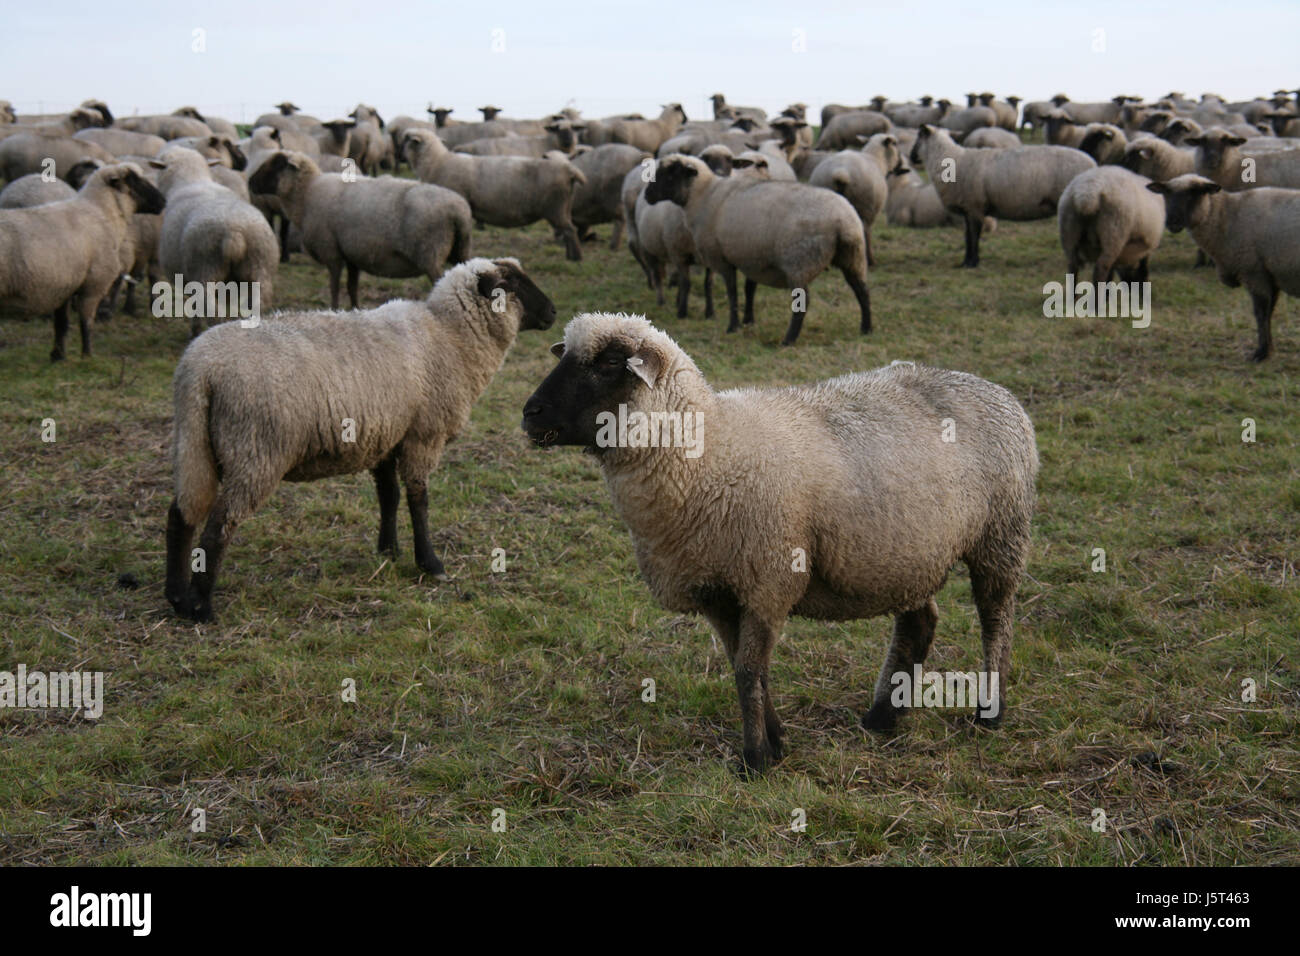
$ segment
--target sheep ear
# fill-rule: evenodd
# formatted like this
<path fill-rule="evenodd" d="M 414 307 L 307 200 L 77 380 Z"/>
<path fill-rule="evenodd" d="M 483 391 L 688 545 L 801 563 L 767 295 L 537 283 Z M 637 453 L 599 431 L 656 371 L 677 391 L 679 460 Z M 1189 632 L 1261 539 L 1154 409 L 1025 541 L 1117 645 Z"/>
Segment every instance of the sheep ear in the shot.
<path fill-rule="evenodd" d="M 1187 144 L 1197 146 L 1201 146 L 1205 144 L 1205 136 L 1197 136 L 1195 137 L 1189 137 L 1183 141 Z"/>
<path fill-rule="evenodd" d="M 158 169 L 166 169 L 166 163 L 152 158 L 148 162 L 151 167 Z"/>
<path fill-rule="evenodd" d="M 1217 183 L 1210 182 L 1206 183 L 1198 184 L 1197 191 L 1204 194 L 1211 194 L 1220 192 L 1223 188 Z"/>
<path fill-rule="evenodd" d="M 564 342 L 560 341 L 552 345 L 549 350 L 551 354 L 557 358 L 562 358 L 564 354 L 565 350 Z"/>
<path fill-rule="evenodd" d="M 1147 190 L 1158 194 L 1165 195 L 1170 193 L 1168 186 L 1162 182 L 1151 182 L 1146 185 Z"/>
<path fill-rule="evenodd" d="M 643 346 L 635 355 L 629 356 L 626 363 L 627 368 L 653 389 L 662 369 L 662 359 L 658 352 Z"/>
<path fill-rule="evenodd" d="M 1229 144 L 1235 146 L 1239 146 L 1246 143 L 1246 138 L 1238 136 L 1229 136 L 1224 140 Z"/>

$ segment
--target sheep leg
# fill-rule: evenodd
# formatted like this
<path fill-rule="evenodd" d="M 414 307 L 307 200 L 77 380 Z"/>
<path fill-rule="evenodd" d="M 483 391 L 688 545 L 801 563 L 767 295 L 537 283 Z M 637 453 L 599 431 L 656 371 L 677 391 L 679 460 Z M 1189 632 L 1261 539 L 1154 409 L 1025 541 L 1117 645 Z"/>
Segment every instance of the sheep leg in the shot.
<path fill-rule="evenodd" d="M 68 314 L 68 303 L 66 302 L 57 308 L 53 314 L 54 338 L 54 344 L 50 356 L 51 361 L 57 361 L 64 360 L 66 356 L 65 345 L 69 323 Z"/>
<path fill-rule="evenodd" d="M 726 330 L 729 334 L 736 331 L 740 328 L 738 310 L 736 279 L 736 271 L 734 267 L 728 266 L 722 270 L 723 278 L 727 293 L 729 304 L 729 324 Z"/>
<path fill-rule="evenodd" d="M 329 273 L 329 283 L 331 304 L 331 308 L 335 310 L 339 309 L 340 291 L 340 280 L 342 268 L 342 263 L 335 263 L 327 266 Z"/>
<path fill-rule="evenodd" d="M 380 507 L 380 528 L 377 552 L 396 558 L 399 552 L 397 533 L 397 513 L 400 500 L 400 488 L 397 475 L 395 459 L 390 456 L 371 471 L 376 484 L 377 497 Z"/>
<path fill-rule="evenodd" d="M 1257 324 L 1258 345 L 1250 360 L 1255 362 L 1262 362 L 1270 356 L 1272 349 L 1271 326 L 1271 318 L 1279 294 L 1277 288 L 1274 287 L 1265 292 L 1259 292 L 1251 291 L 1252 303 Z"/>
<path fill-rule="evenodd" d="M 196 621 L 203 622 L 213 619 L 211 598 L 219 568 L 238 521 L 232 518 L 227 495 L 223 490 L 206 524 L 199 543 L 203 553 L 204 569 L 193 573 L 187 598 L 189 616 Z"/>
<path fill-rule="evenodd" d="M 91 339 L 97 303 L 83 295 L 78 304 L 78 310 L 82 351 L 83 357 L 92 355 L 91 344 Z"/>
<path fill-rule="evenodd" d="M 347 289 L 353 311 L 359 308 L 358 296 L 358 289 L 360 269 L 350 261 L 347 265 Z"/>
<path fill-rule="evenodd" d="M 563 222 L 552 222 L 554 227 L 560 230 L 563 236 L 566 250 L 566 258 L 570 261 L 581 261 L 582 257 L 577 230 L 571 221 L 566 218 Z"/>
<path fill-rule="evenodd" d="M 196 527 L 186 522 L 177 502 L 174 499 L 169 509 L 166 536 L 166 573 L 165 596 L 175 611 L 182 616 L 192 617 L 192 608 L 188 601 L 189 589 L 189 565 L 192 545 Z"/>
<path fill-rule="evenodd" d="M 990 683 L 992 715 L 977 714 L 977 722 L 991 729 L 999 727 L 1004 714 L 1003 685 L 1009 673 L 1015 598 L 1015 581 L 997 574 L 971 568 L 972 592 L 980 618 L 984 656 L 984 674 Z M 996 690 L 992 682 L 993 675 L 997 675 Z"/>
<path fill-rule="evenodd" d="M 1103 256 L 1094 264 L 1093 279 L 1095 294 L 1100 294 L 1100 285 L 1108 283 L 1114 270 L 1113 261 Z"/>
<path fill-rule="evenodd" d="M 658 260 L 652 257 L 648 257 L 649 268 L 652 274 L 652 286 L 656 294 L 656 302 L 659 307 L 665 305 L 665 298 L 663 290 L 663 286 L 665 271 L 663 264 Z"/>
<path fill-rule="evenodd" d="M 961 264 L 962 268 L 976 268 L 979 264 L 979 245 L 983 224 L 983 217 L 966 212 L 964 214 L 965 224 L 965 258 Z"/>
<path fill-rule="evenodd" d="M 872 330 L 869 290 L 864 279 L 847 269 L 843 269 L 842 274 L 853 292 L 860 308 L 860 334 L 869 334 Z"/>
<path fill-rule="evenodd" d="M 415 481 L 408 479 L 406 485 L 408 507 L 412 521 L 415 557 L 418 567 L 438 580 L 444 581 L 449 579 L 444 567 L 433 547 L 429 537 L 427 480 Z"/>
<path fill-rule="evenodd" d="M 735 658 L 735 676 L 743 723 L 743 760 L 741 771 L 744 776 L 761 772 L 781 759 L 783 753 L 780 738 L 770 738 L 768 712 L 775 720 L 775 713 L 770 704 L 768 672 L 771 653 L 777 638 L 777 628 L 746 609 L 740 616 L 739 636 Z"/>
<path fill-rule="evenodd" d="M 757 282 L 746 278 L 744 285 L 744 314 L 743 325 L 753 325 L 755 321 L 754 314 L 754 298 L 757 286 Z"/>
<path fill-rule="evenodd" d="M 870 230 L 868 227 L 864 232 L 866 255 L 867 265 L 870 267 L 876 267 L 877 261 L 873 249 Z"/>
<path fill-rule="evenodd" d="M 800 333 L 806 309 L 807 286 L 795 287 L 805 294 L 801 296 L 791 295 L 791 319 L 785 335 L 782 341 L 782 346 L 790 346 L 795 344 Z"/>
<path fill-rule="evenodd" d="M 690 276 L 689 265 L 682 264 L 678 266 L 677 277 L 678 281 L 677 304 L 677 319 L 683 319 L 687 317 L 688 300 L 690 288 Z"/>
<path fill-rule="evenodd" d="M 625 214 L 621 213 L 614 218 L 609 248 L 613 251 L 617 251 L 624 230 L 625 220 Z"/>
<path fill-rule="evenodd" d="M 99 302 L 95 312 L 95 319 L 100 322 L 110 322 L 116 305 L 116 301 L 123 282 L 123 276 L 119 274 L 103 299 Z"/>
<path fill-rule="evenodd" d="M 894 729 L 901 714 L 906 708 L 894 706 L 890 698 L 895 687 L 894 675 L 901 673 L 906 675 L 908 682 L 912 681 L 913 666 L 924 662 L 934 638 L 938 615 L 937 603 L 931 598 L 923 607 L 895 615 L 893 638 L 874 690 L 873 705 L 861 720 L 867 730 L 886 732 Z"/>
<path fill-rule="evenodd" d="M 287 216 L 281 215 L 280 218 L 279 239 L 280 245 L 280 263 L 286 263 L 290 261 L 289 244 L 289 232 L 291 223 Z"/>

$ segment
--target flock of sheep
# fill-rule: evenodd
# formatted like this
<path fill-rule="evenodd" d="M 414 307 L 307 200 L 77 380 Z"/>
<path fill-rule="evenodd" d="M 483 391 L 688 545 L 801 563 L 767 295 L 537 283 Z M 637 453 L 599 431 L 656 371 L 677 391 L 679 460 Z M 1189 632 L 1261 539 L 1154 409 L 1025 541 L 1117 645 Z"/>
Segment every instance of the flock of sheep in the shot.
<path fill-rule="evenodd" d="M 70 309 L 76 309 L 87 355 L 96 314 L 135 310 L 134 285 L 177 276 L 206 288 L 251 285 L 260 310 L 274 306 L 277 266 L 298 250 L 325 266 L 336 311 L 344 267 L 352 312 L 268 312 L 267 321 L 204 323 L 231 313 L 186 309 L 194 339 L 176 366 L 173 456 L 176 493 L 167 518 L 166 597 L 181 616 L 209 621 L 218 569 L 235 528 L 267 500 L 279 483 L 370 470 L 380 505 L 379 550 L 396 554 L 399 481 L 406 488 L 418 567 L 437 578 L 446 572 L 429 539 L 427 481 L 447 442 L 462 430 L 520 330 L 549 328 L 557 310 L 516 259 L 472 257 L 474 223 L 517 228 L 545 220 L 575 262 L 593 225 L 611 223 L 613 249 L 623 237 L 661 305 L 668 270 L 676 276 L 678 317 L 688 313 L 692 266 L 705 268 L 705 316 L 713 315 L 712 273 L 723 276 L 731 331 L 752 322 L 758 284 L 791 293 L 786 345 L 798 341 L 811 282 L 833 265 L 855 294 L 863 334 L 873 330 L 867 277 L 876 218 L 907 227 L 965 226 L 965 267 L 979 266 L 981 240 L 1000 220 L 1058 219 L 1068 273 L 1093 262 L 1093 281 L 1144 280 L 1165 228 L 1188 229 L 1225 284 L 1247 287 L 1258 323 L 1257 361 L 1271 353 L 1270 319 L 1280 291 L 1300 294 L 1300 90 L 1238 103 L 1213 97 L 1073 103 L 1063 96 L 1034 104 L 971 93 L 964 108 L 945 100 L 824 107 L 815 140 L 802 103 L 775 116 L 713 96 L 714 118 L 692 122 L 676 102 L 652 119 L 633 114 L 586 120 L 571 109 L 537 120 L 510 120 L 486 106 L 482 122 L 456 122 L 445 107 L 387 121 L 363 103 L 343 119 L 320 121 L 285 101 L 242 136 L 232 124 L 185 107 L 170 115 L 118 117 L 94 99 L 64 115 L 24 116 L 0 102 L 0 304 L 54 317 L 53 359 L 63 359 Z M 1024 568 L 1038 463 L 1031 421 L 1008 391 L 967 374 L 902 364 L 804 387 L 716 393 L 674 341 L 641 318 L 602 312 L 575 317 L 554 350 L 560 362 L 524 408 L 523 428 L 539 446 L 578 445 L 596 454 L 654 596 L 668 608 L 707 616 L 734 662 L 744 724 L 744 767 L 760 770 L 781 757 L 783 732 L 768 690 L 768 658 L 790 614 L 827 620 L 895 614 L 895 633 L 865 726 L 888 730 L 898 717 L 889 677 L 925 659 L 938 617 L 934 597 L 956 560 L 968 564 L 983 631 L 986 674 L 1006 679 L 1016 587 Z M 659 420 L 695 416 L 708 428 L 707 453 L 696 458 L 660 444 L 607 447 L 595 423 L 618 408 Z M 429 297 L 357 312 L 360 273 L 389 277 L 429 276 Z M 1045 144 L 1024 145 L 1021 126 L 1043 130 Z"/>

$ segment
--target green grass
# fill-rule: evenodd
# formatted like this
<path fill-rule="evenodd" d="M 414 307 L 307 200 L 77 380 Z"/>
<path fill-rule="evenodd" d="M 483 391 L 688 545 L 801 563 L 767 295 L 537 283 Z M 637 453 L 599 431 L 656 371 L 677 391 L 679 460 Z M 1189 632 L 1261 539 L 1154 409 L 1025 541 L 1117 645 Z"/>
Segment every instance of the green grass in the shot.
<path fill-rule="evenodd" d="M 744 783 L 731 772 L 741 729 L 730 668 L 703 621 L 668 614 L 651 601 L 597 469 L 576 449 L 534 450 L 518 429 L 521 405 L 549 369 L 557 332 L 525 332 L 431 481 L 431 522 L 454 583 L 442 586 L 416 575 L 403 508 L 398 562 L 376 557 L 377 507 L 369 475 L 285 487 L 238 532 L 217 590 L 218 623 L 198 627 L 175 620 L 162 597 L 163 533 L 169 494 L 170 373 L 187 337 L 180 321 L 120 317 L 98 329 L 96 357 L 49 364 L 50 321 L 0 316 L 0 668 L 108 671 L 106 712 L 96 724 L 64 711 L 0 711 L 0 862 L 355 864 L 545 863 L 1242 864 L 1300 862 L 1297 535 L 1300 338 L 1293 299 L 1279 306 L 1276 356 L 1261 367 L 1244 361 L 1255 337 L 1246 295 L 1191 267 L 1195 251 L 1186 236 L 1169 237 L 1154 259 L 1155 311 L 1149 330 L 1122 320 L 1044 319 L 1042 283 L 1064 278 L 1054 223 L 1001 224 L 978 271 L 959 270 L 961 232 L 876 228 L 875 333 L 860 338 L 850 292 L 834 273 L 815 283 L 800 344 L 781 350 L 788 298 L 760 289 L 757 328 L 729 337 L 692 296 L 690 320 L 656 306 L 629 254 L 588 243 L 583 263 L 567 263 L 545 228 L 477 233 L 476 252 L 519 256 L 562 313 L 602 308 L 645 312 L 678 339 L 717 387 L 805 382 L 906 358 L 970 371 L 1011 388 L 1035 419 L 1042 462 L 1033 550 L 1020 599 L 1004 729 L 975 731 L 964 714 L 934 709 L 913 714 L 894 738 L 872 737 L 857 725 L 887 645 L 890 622 L 791 622 L 773 660 L 774 700 L 788 727 L 788 759 L 763 779 Z M 929 663 L 939 670 L 977 667 L 979 632 L 963 567 L 940 595 L 941 622 Z M 298 254 L 279 280 L 278 306 L 325 305 L 325 272 Z M 427 283 L 363 278 L 365 304 L 424 293 Z M 190 832 L 191 809 L 206 809 L 207 833 Z M 58 442 L 40 442 L 42 419 L 56 419 Z M 1244 417 L 1257 421 L 1257 443 L 1239 440 Z M 1240 701 L 1243 677 L 1258 683 L 1257 702 Z M 506 573 L 489 571 L 495 547 L 507 551 Z M 641 702 L 642 679 L 656 680 L 657 701 Z M 1106 572 L 1091 571 L 1093 548 L 1106 549 Z M 806 810 L 807 831 L 790 830 L 794 809 Z M 340 700 L 346 678 L 357 682 L 356 703 Z M 1096 807 L 1109 818 L 1104 834 L 1090 829 Z M 492 832 L 493 809 L 505 810 L 506 831 Z M 141 588 L 117 587 L 129 571 Z"/>

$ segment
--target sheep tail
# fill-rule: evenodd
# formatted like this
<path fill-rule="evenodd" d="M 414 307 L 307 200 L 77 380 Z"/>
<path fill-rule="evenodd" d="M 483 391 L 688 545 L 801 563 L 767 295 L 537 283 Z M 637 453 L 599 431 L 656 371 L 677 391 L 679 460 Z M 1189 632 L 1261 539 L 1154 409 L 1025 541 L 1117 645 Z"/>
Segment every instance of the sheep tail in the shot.
<path fill-rule="evenodd" d="M 221 243 L 221 253 L 225 264 L 241 262 L 245 257 L 247 249 L 246 237 L 240 229 L 228 230 Z"/>
<path fill-rule="evenodd" d="M 1095 217 L 1100 211 L 1102 199 L 1102 185 L 1100 181 L 1094 179 L 1077 184 L 1071 202 L 1077 214 L 1083 217 Z"/>
<path fill-rule="evenodd" d="M 453 264 L 459 264 L 467 261 L 473 256 L 471 251 L 473 226 L 472 217 L 454 217 L 454 238 L 448 261 Z"/>
<path fill-rule="evenodd" d="M 176 503 L 187 524 L 195 525 L 201 522 L 212 508 L 218 493 L 219 482 L 217 466 L 209 429 L 209 394 L 206 382 L 195 376 L 194 370 L 182 366 L 178 371 L 174 388 L 173 465 Z"/>

